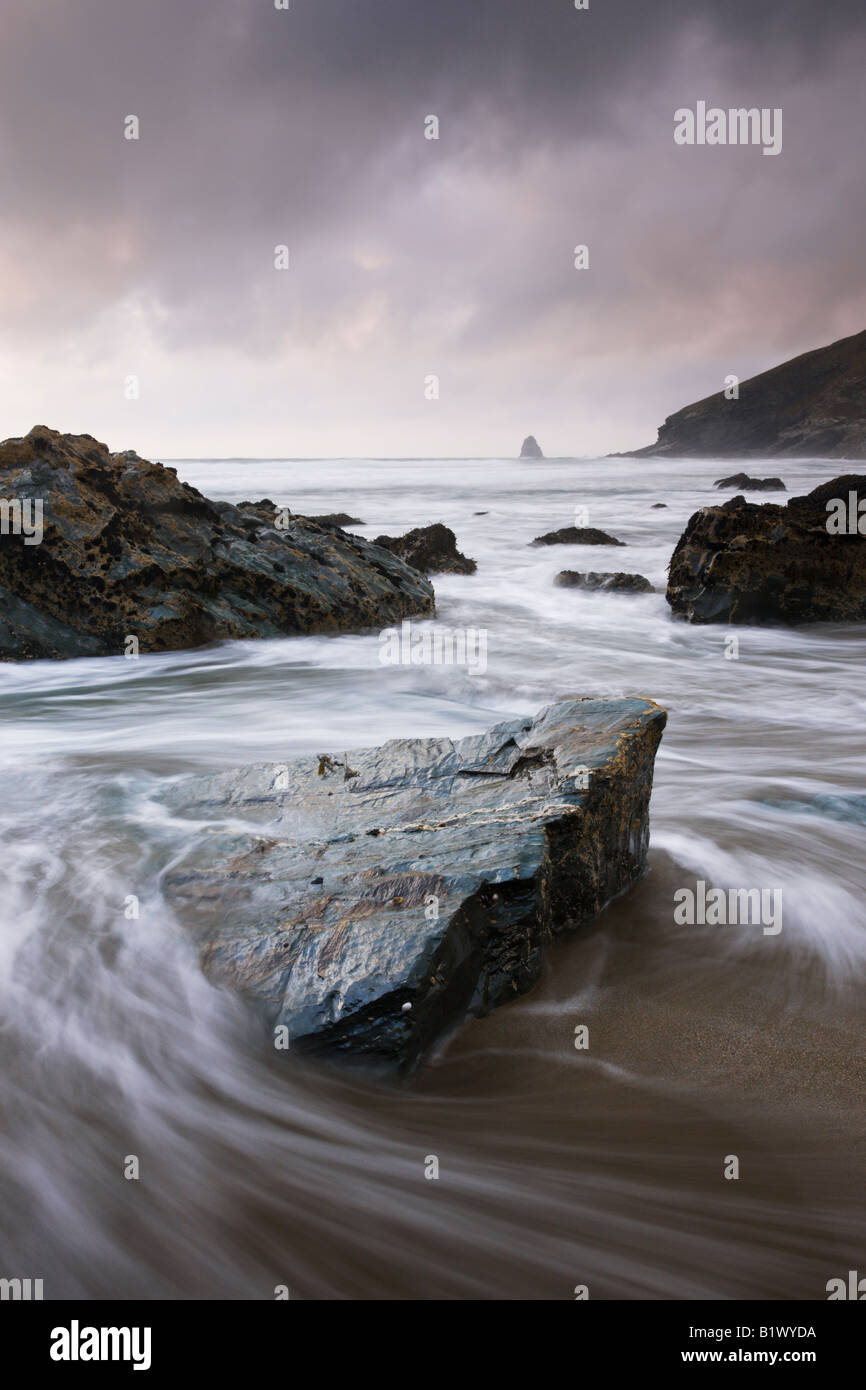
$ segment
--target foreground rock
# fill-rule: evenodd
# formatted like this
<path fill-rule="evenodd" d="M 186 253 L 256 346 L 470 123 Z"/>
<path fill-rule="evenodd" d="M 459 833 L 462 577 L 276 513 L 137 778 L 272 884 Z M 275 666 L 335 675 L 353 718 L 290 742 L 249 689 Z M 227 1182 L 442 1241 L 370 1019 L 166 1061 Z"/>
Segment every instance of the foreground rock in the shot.
<path fill-rule="evenodd" d="M 520 458 L 541 459 L 544 457 L 543 453 L 534 436 L 530 435 L 524 441 L 521 450 Z"/>
<path fill-rule="evenodd" d="M 556 575 L 554 582 L 561 587 L 576 588 L 614 592 L 639 593 L 653 592 L 653 587 L 649 580 L 640 575 L 622 572 L 580 572 L 565 570 Z"/>
<path fill-rule="evenodd" d="M 364 540 L 287 515 L 287 529 L 278 529 L 279 510 L 271 501 L 238 505 L 211 501 L 176 477 L 175 471 L 143 460 L 133 452 L 113 454 L 89 435 L 66 435 L 38 426 L 27 436 L 0 444 L 0 497 L 42 505 L 44 522 L 41 543 L 29 545 L 21 534 L 0 535 L 0 659 L 57 658 L 124 653 L 133 637 L 142 653 L 194 647 L 215 640 L 340 631 L 388 625 L 406 616 L 432 613 L 435 599 L 429 582 L 396 557 Z"/>
<path fill-rule="evenodd" d="M 857 531 L 861 504 L 866 514 L 866 476 L 848 475 L 822 485 L 805 497 L 792 498 L 787 504 L 753 504 L 738 496 L 719 506 L 704 508 L 693 515 L 677 545 L 670 564 L 667 597 L 673 611 L 697 623 L 796 623 L 866 619 L 866 536 Z"/>
<path fill-rule="evenodd" d="M 581 528 L 570 526 L 548 533 L 536 538 L 531 544 L 535 546 L 561 544 L 606 545 L 624 546 L 625 543 L 596 528 L 588 527 Z"/>
<path fill-rule="evenodd" d="M 743 472 L 716 481 L 714 485 L 717 488 L 733 488 L 749 490 L 786 491 L 786 486 L 782 480 L 776 477 L 761 479 L 751 477 Z"/>
<path fill-rule="evenodd" d="M 739 398 L 727 400 L 723 390 L 668 417 L 658 432 L 658 443 L 623 456 L 714 457 L 824 457 L 859 459 L 866 457 L 866 331 L 788 361 L 739 385 Z"/>
<path fill-rule="evenodd" d="M 529 989 L 540 972 L 545 947 L 554 936 L 585 926 L 644 872 L 653 761 L 666 719 L 664 711 L 647 699 L 569 700 L 455 743 L 447 739 L 393 741 L 378 749 L 306 758 L 281 767 L 268 764 L 178 782 L 167 796 L 172 810 L 197 824 L 197 840 L 165 885 L 180 921 L 195 937 L 206 974 L 217 984 L 238 991 L 261 1007 L 270 1029 L 287 1028 L 293 1048 L 337 1056 L 392 1074 L 411 1072 L 445 1032 L 466 1018 L 483 1014 Z"/>
<path fill-rule="evenodd" d="M 478 570 L 476 561 L 466 557 L 457 550 L 455 533 L 443 524 L 437 523 L 426 527 L 414 529 L 401 537 L 378 536 L 373 543 L 400 557 L 415 570 L 427 575 L 440 573 L 471 574 Z"/>

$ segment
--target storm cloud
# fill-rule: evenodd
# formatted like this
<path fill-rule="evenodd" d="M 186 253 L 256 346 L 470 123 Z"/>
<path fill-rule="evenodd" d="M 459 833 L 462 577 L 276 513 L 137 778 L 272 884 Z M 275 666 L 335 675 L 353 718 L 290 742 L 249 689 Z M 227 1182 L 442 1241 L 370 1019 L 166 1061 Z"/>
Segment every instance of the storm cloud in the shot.
<path fill-rule="evenodd" d="M 0 60 L 0 295 L 0 435 L 22 433 L 38 421 L 153 455 L 511 455 L 530 431 L 550 454 L 590 454 L 648 443 L 665 414 L 720 387 L 728 372 L 742 376 L 866 326 L 866 298 L 860 266 L 866 221 L 864 166 L 866 15 L 862 4 L 739 0 L 595 0 L 582 12 L 569 0 L 292 0 L 287 11 L 266 0 L 3 0 Z M 772 160 L 753 147 L 683 147 L 673 144 L 674 110 L 697 103 L 784 109 L 784 150 Z M 274 247 L 289 246 L 290 270 L 274 269 Z M 589 270 L 574 269 L 575 245 L 589 246 Z M 123 138 L 127 115 L 139 119 L 140 139 Z M 439 377 L 439 400 L 424 399 L 428 376 Z M 439 140 L 425 140 L 425 118 L 438 118 Z M 124 382 L 136 375 L 140 398 L 126 399 Z"/>

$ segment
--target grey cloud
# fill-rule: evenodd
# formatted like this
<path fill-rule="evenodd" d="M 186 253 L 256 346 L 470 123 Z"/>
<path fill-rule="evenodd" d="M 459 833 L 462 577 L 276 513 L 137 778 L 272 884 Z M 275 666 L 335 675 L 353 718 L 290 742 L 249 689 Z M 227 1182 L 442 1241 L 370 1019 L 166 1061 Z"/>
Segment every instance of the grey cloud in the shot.
<path fill-rule="evenodd" d="M 564 0 L 293 0 L 289 13 L 276 12 L 268 0 L 72 0 L 50 7 L 5 0 L 9 21 L 0 60 L 0 251 L 10 349 L 56 334 L 72 351 L 99 318 L 130 297 L 142 302 L 151 332 L 169 351 L 188 351 L 218 342 L 241 360 L 304 344 L 310 353 L 353 355 L 351 316 L 369 312 L 379 326 L 365 353 L 423 355 L 424 344 L 469 379 L 483 364 L 509 371 L 522 342 L 528 381 L 562 363 L 562 394 L 577 362 L 599 353 L 628 365 L 654 341 L 694 344 L 709 360 L 759 331 L 768 354 L 807 347 L 858 309 L 849 300 L 866 222 L 860 146 L 864 110 L 854 80 L 866 23 L 861 2 L 816 5 L 807 0 L 594 1 L 579 14 Z M 785 153 L 775 162 L 745 150 L 703 152 L 673 149 L 672 110 L 703 95 L 740 103 L 785 106 Z M 578 283 L 569 258 L 574 240 L 591 243 L 593 272 Z M 290 243 L 294 270 L 281 280 L 271 268 L 273 246 Z M 142 140 L 125 143 L 120 126 L 128 111 L 141 115 Z M 431 111 L 443 121 L 440 142 L 424 142 L 421 121 Z"/>

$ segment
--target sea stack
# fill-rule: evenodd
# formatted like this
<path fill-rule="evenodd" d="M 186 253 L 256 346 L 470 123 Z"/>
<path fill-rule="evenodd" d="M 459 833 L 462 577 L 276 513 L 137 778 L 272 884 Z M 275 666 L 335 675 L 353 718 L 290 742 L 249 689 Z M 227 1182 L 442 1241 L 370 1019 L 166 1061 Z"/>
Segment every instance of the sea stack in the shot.
<path fill-rule="evenodd" d="M 534 436 L 530 435 L 524 440 L 521 451 L 520 458 L 542 459 L 544 455 Z"/>

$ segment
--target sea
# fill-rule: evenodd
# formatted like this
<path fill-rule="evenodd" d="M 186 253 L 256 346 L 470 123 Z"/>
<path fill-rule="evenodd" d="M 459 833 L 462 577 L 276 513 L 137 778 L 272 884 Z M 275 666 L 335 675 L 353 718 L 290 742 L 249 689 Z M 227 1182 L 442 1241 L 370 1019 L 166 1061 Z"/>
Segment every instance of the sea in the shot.
<path fill-rule="evenodd" d="M 437 617 L 412 624 L 485 633 L 484 663 L 383 663 L 381 632 L 224 643 L 193 651 L 0 665 L 0 1276 L 43 1278 L 46 1299 L 274 1299 L 460 1299 L 610 1299 L 825 1299 L 827 1282 L 863 1265 L 866 1224 L 863 1009 L 866 939 L 866 626 L 841 624 L 793 628 L 694 626 L 672 616 L 664 595 L 668 559 L 690 515 L 721 497 L 713 482 L 733 470 L 729 461 L 607 459 L 519 461 L 498 459 L 162 459 L 210 498 L 269 500 L 303 515 L 347 511 L 367 538 L 444 521 L 478 572 L 434 577 Z M 656 761 L 648 873 L 585 931 L 553 947 L 531 993 L 446 1037 L 412 1086 L 394 1087 L 272 1049 L 243 1001 L 209 984 L 162 891 L 165 875 L 184 852 L 184 826 L 164 812 L 164 787 L 185 774 L 357 749 L 396 738 L 468 735 L 567 695 L 648 696 L 667 708 L 668 723 Z M 778 892 L 782 924 L 677 922 L 676 895 L 697 885 Z M 555 586 L 561 569 L 639 572 L 655 592 L 613 595 Z M 795 496 L 845 470 L 837 461 L 749 461 L 750 472 L 780 474 Z M 599 527 L 626 546 L 531 546 L 535 536 L 574 524 Z"/>

